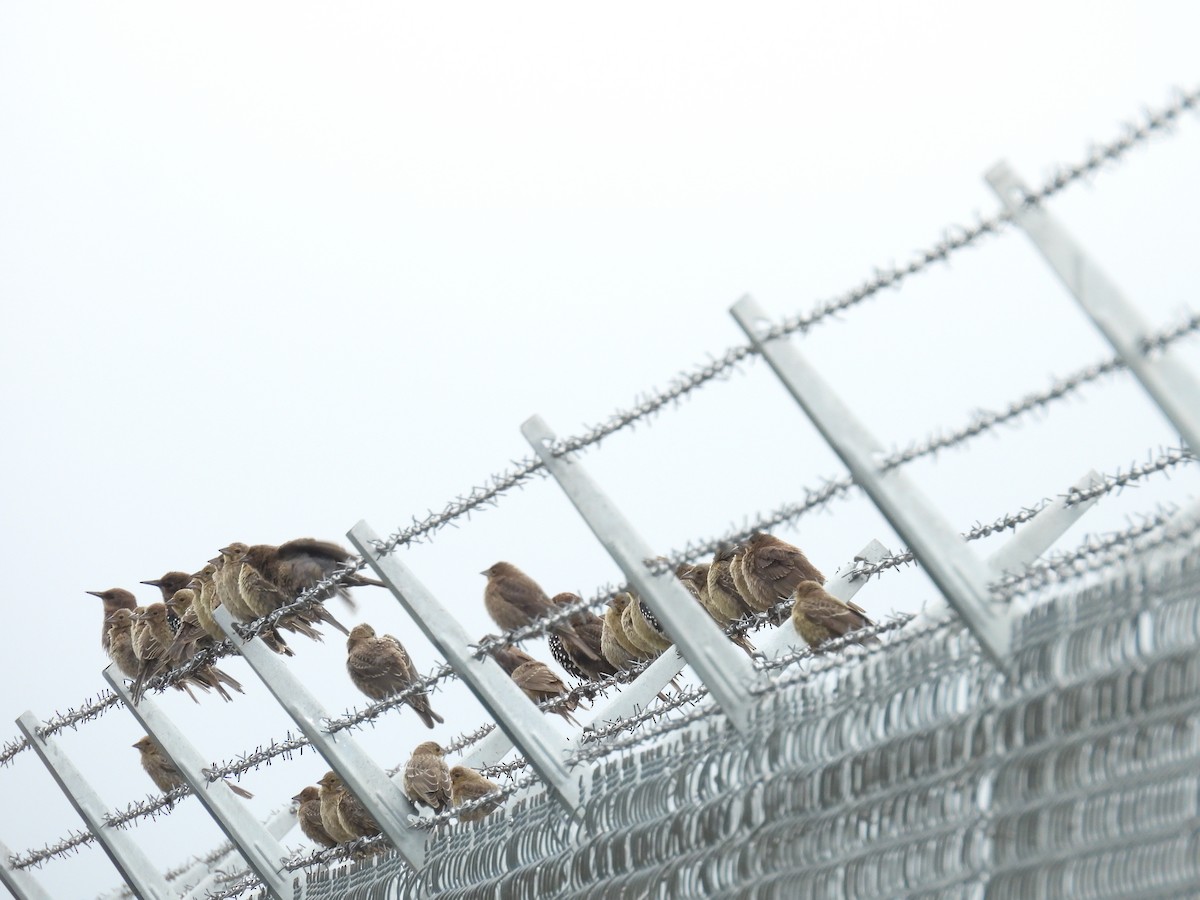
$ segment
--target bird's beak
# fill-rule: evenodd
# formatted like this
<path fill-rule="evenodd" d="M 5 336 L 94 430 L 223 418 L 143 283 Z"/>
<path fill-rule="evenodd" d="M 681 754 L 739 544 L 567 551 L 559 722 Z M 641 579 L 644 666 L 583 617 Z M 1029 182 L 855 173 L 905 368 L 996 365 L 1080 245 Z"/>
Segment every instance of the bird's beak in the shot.
<path fill-rule="evenodd" d="M 484 576 L 488 576 L 489 574 L 488 570 L 484 570 L 479 573 L 480 574 Z"/>
<path fill-rule="evenodd" d="M 292 797 L 292 801 L 296 802 L 300 802 L 301 800 L 301 795 L 299 794 Z"/>
<path fill-rule="evenodd" d="M 142 581 L 138 583 L 150 586 L 157 587 L 161 588 L 162 584 L 161 578 L 160 580 L 154 580 Z"/>
<path fill-rule="evenodd" d="M 103 592 L 93 591 L 86 591 L 87 594 L 103 599 Z"/>
<path fill-rule="evenodd" d="M 216 565 L 220 563 L 223 559 L 222 555 L 217 555 L 219 556 L 208 560 L 208 563 L 212 565 Z"/>

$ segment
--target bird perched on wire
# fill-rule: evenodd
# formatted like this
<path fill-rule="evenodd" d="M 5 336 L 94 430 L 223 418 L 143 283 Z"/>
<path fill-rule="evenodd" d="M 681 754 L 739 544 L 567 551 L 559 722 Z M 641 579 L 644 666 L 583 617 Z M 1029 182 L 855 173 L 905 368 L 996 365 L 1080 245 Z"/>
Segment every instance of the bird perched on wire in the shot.
<path fill-rule="evenodd" d="M 569 619 L 579 637 L 584 640 L 599 658 L 593 659 L 579 652 L 574 646 L 564 643 L 558 634 L 552 633 L 547 636 L 548 645 L 555 660 L 570 675 L 584 682 L 595 682 L 614 674 L 619 670 L 603 654 L 603 636 L 604 624 L 601 618 L 589 610 L 581 609 Z M 581 598 L 574 593 L 564 592 L 551 597 L 551 602 L 558 608 L 580 604 Z M 587 694 L 588 699 L 594 699 L 594 692 Z"/>
<path fill-rule="evenodd" d="M 484 593 L 484 602 L 488 613 L 500 628 L 509 631 L 524 627 L 554 611 L 555 607 L 537 582 L 512 564 L 500 561 L 480 573 L 488 578 Z M 586 657 L 599 660 L 600 656 L 577 632 L 570 621 L 559 621 L 549 627 L 548 631 L 559 635 L 564 642 Z"/>
<path fill-rule="evenodd" d="M 186 783 L 178 768 L 166 755 L 151 736 L 145 736 L 131 746 L 139 750 L 142 766 L 158 789 L 166 793 Z M 227 786 L 237 795 L 248 799 L 254 797 L 251 793 L 233 783 L 226 781 Z"/>
<path fill-rule="evenodd" d="M 755 532 L 742 544 L 740 557 L 734 568 L 735 581 L 739 572 L 745 585 L 743 597 L 756 611 L 767 612 L 781 601 L 789 598 L 802 581 L 814 581 L 822 585 L 826 579 L 799 548 L 763 532 Z"/>
<path fill-rule="evenodd" d="M 319 809 L 322 826 L 328 835 L 337 843 L 343 843 L 354 840 L 358 837 L 343 821 L 338 809 L 350 795 L 340 777 L 330 770 L 319 780 Z"/>
<path fill-rule="evenodd" d="M 516 647 L 498 647 L 490 654 L 532 702 L 538 704 L 556 698 L 562 698 L 561 703 L 553 710 L 573 725 L 580 725 L 570 713 L 578 709 L 578 700 L 558 675 L 545 664 Z"/>
<path fill-rule="evenodd" d="M 168 623 L 166 605 L 160 602 L 144 607 L 136 607 L 132 615 L 131 636 L 133 649 L 139 661 L 138 671 L 130 691 L 133 702 L 137 704 L 143 695 L 149 680 L 169 666 L 167 651 L 174 638 Z M 207 689 L 208 685 L 199 679 L 189 677 L 175 682 L 174 688 L 186 692 L 194 702 L 199 702 L 191 689 L 190 684 L 196 684 Z"/>
<path fill-rule="evenodd" d="M 732 545 L 725 545 L 716 550 L 706 576 L 707 593 L 701 595 L 701 599 L 712 617 L 721 624 L 728 625 L 753 613 L 753 609 L 741 594 L 734 580 L 732 565 L 738 550 Z"/>
<path fill-rule="evenodd" d="M 305 554 L 296 552 L 286 555 L 284 549 L 292 544 L 277 546 L 261 544 L 248 547 L 242 555 L 235 559 L 242 564 L 239 573 L 239 586 L 243 599 L 257 615 L 264 616 L 294 601 L 301 593 L 321 580 L 323 570 Z M 294 611 L 282 625 L 319 640 L 319 634 L 309 627 L 323 621 L 345 634 L 350 632 L 319 601 L 306 608 Z M 322 601 L 334 593 L 331 589 L 314 595 L 315 600 Z"/>
<path fill-rule="evenodd" d="M 243 555 L 249 546 L 241 542 L 235 542 L 220 550 L 219 556 L 209 561 L 214 567 L 212 578 L 215 599 L 211 607 L 224 606 L 234 618 L 242 622 L 252 622 L 256 617 L 253 611 L 243 600 L 238 580 L 242 564 L 234 561 Z M 274 627 L 263 629 L 258 636 L 268 648 L 281 655 L 294 656 L 294 652 Z"/>
<path fill-rule="evenodd" d="M 404 792 L 413 803 L 425 806 L 436 811 L 446 809 L 450 804 L 450 781 L 449 768 L 444 759 L 445 750 L 436 741 L 426 741 L 416 747 L 405 767 L 402 782 Z"/>
<path fill-rule="evenodd" d="M 133 623 L 133 609 L 117 608 L 105 621 L 109 624 L 107 654 L 127 678 L 137 679 L 141 664 L 133 647 L 131 630 Z"/>
<path fill-rule="evenodd" d="M 132 611 L 138 604 L 133 594 L 126 590 L 119 588 L 111 588 L 105 591 L 89 591 L 85 593 L 100 598 L 103 602 L 102 647 L 107 654 L 109 647 L 109 635 L 110 625 L 109 618 L 117 609 L 127 609 Z"/>
<path fill-rule="evenodd" d="M 605 657 L 612 665 L 622 671 L 628 671 L 632 664 L 650 658 L 652 654 L 647 654 L 641 647 L 632 643 L 626 635 L 622 621 L 625 610 L 633 598 L 627 591 L 616 595 L 605 609 L 603 620 L 602 643 L 602 650 Z"/>
<path fill-rule="evenodd" d="M 666 635 L 660 623 L 643 600 L 638 599 L 636 603 L 630 603 L 627 608 L 632 634 L 627 629 L 627 635 L 657 656 L 673 645 L 673 641 Z"/>
<path fill-rule="evenodd" d="M 373 628 L 364 622 L 351 630 L 347 643 L 347 669 L 351 679 L 357 688 L 372 700 L 381 700 L 410 688 L 418 682 L 418 677 L 408 653 L 399 640 L 390 635 L 377 636 Z M 409 693 L 404 702 L 414 709 L 428 728 L 433 728 L 435 721 L 440 723 L 445 720 L 432 710 L 426 691 Z"/>
<path fill-rule="evenodd" d="M 325 848 L 332 848 L 338 843 L 325 829 L 321 819 L 320 790 L 314 786 L 307 786 L 297 795 L 290 798 L 297 803 L 296 813 L 302 832 L 315 843 Z"/>
<path fill-rule="evenodd" d="M 723 630 L 733 623 L 720 621 L 712 612 L 711 600 L 707 597 L 708 591 L 707 579 L 710 568 L 709 564 L 692 565 L 682 562 L 676 569 L 676 576 L 688 591 Z M 748 640 L 744 634 L 731 634 L 730 641 L 752 657 L 756 651 L 754 645 Z"/>
<path fill-rule="evenodd" d="M 499 790 L 499 786 L 483 776 L 476 770 L 466 766 L 459 765 L 450 769 L 451 800 L 455 807 L 480 799 Z M 504 802 L 504 797 L 498 797 L 474 809 L 456 814 L 459 820 L 471 822 L 480 820 L 499 808 Z"/>
<path fill-rule="evenodd" d="M 800 636 L 814 649 L 826 641 L 875 624 L 866 615 L 862 608 L 851 602 L 841 600 L 826 591 L 823 586 L 815 581 L 806 580 L 799 583 L 793 593 L 794 603 L 791 614 L 793 624 Z M 881 643 L 875 635 L 867 635 L 860 642 L 869 645 Z"/>

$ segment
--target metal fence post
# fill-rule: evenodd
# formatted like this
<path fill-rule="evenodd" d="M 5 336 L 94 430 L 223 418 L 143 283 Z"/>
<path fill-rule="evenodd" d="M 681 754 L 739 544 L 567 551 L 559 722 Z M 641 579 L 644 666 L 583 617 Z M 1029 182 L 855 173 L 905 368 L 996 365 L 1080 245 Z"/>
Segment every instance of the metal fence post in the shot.
<path fill-rule="evenodd" d="M 898 467 L 882 472 L 880 463 L 887 453 L 786 337 L 763 335 L 771 326 L 762 308 L 749 296 L 742 298 L 731 310 L 732 315 L 852 474 L 856 483 L 860 485 L 910 548 L 928 574 L 1000 669 L 1009 666 L 1008 650 L 1011 643 L 1011 618 L 1008 609 L 998 609 L 989 596 L 990 568 L 973 554 L 962 538 Z"/>
<path fill-rule="evenodd" d="M 293 892 L 292 877 L 282 870 L 281 861 L 286 855 L 285 851 L 223 780 L 209 782 L 204 774 L 205 762 L 201 754 L 153 700 L 144 695 L 135 706 L 123 676 L 112 663 L 102 674 L 137 721 L 158 744 L 191 788 L 193 793 L 225 834 L 238 848 L 247 863 L 271 894 L 281 900 L 290 900 Z"/>
<path fill-rule="evenodd" d="M 568 455 L 555 455 L 556 436 L 540 417 L 534 416 L 522 425 L 521 431 L 586 523 L 621 569 L 632 588 L 648 605 L 687 662 L 706 686 L 731 723 L 740 731 L 748 730 L 751 697 L 748 689 L 755 676 L 753 662 L 731 643 L 718 625 L 705 614 L 672 571 L 653 573 L 645 561 L 654 556 L 653 551 L 579 463 Z"/>
<path fill-rule="evenodd" d="M 1024 183 L 1005 162 L 999 162 L 984 177 L 1012 215 L 1014 221 L 1027 235 L 1083 309 L 1104 335 L 1193 451 L 1200 452 L 1200 382 L 1191 371 L 1167 351 L 1150 355 L 1143 342 L 1153 331 L 1148 323 L 1062 225 L 1039 204 L 1024 202 L 1031 195 Z"/>
<path fill-rule="evenodd" d="M 118 828 L 109 827 L 105 821 L 106 807 L 98 794 L 87 781 L 55 740 L 39 735 L 40 721 L 33 713 L 27 711 L 16 720 L 18 727 L 58 784 L 69 801 L 81 816 L 124 880 L 137 895 L 143 898 L 168 898 L 173 895 L 169 885 L 152 862 L 137 845 L 130 834 Z"/>
<path fill-rule="evenodd" d="M 566 743 L 554 730 L 541 712 L 491 657 L 475 658 L 471 639 L 458 621 L 394 554 L 380 555 L 377 549 L 380 539 L 366 522 L 360 522 L 347 534 L 350 540 L 389 588 L 413 619 L 524 757 L 550 792 L 571 815 L 576 815 L 580 800 L 579 776 L 571 772 L 566 763 Z"/>
<path fill-rule="evenodd" d="M 12 852 L 4 842 L 0 840 L 0 881 L 10 892 L 16 900 L 52 900 L 51 896 L 36 880 L 30 873 L 12 867 L 10 863 Z"/>
<path fill-rule="evenodd" d="M 180 900 L 194 900 L 202 897 L 209 893 L 222 867 L 229 859 L 237 854 L 236 848 L 231 848 L 227 853 L 211 863 L 200 861 L 173 882 L 185 886 L 191 884 L 180 896 Z M 263 823 L 267 830 L 276 840 L 281 841 L 297 824 L 296 814 L 290 809 L 284 809 Z M 200 876 L 194 885 L 190 882 Z"/>
<path fill-rule="evenodd" d="M 347 730 L 328 733 L 323 724 L 330 717 L 320 703 L 288 668 L 279 656 L 267 648 L 258 637 L 246 641 L 238 632 L 230 612 L 222 606 L 214 610 L 214 617 L 251 668 L 310 741 L 314 749 L 319 753 L 359 800 L 400 855 L 415 869 L 422 868 L 425 860 L 425 837 L 408 824 L 407 817 L 418 813 L 397 785 L 392 782 L 381 767 L 360 747 Z"/>

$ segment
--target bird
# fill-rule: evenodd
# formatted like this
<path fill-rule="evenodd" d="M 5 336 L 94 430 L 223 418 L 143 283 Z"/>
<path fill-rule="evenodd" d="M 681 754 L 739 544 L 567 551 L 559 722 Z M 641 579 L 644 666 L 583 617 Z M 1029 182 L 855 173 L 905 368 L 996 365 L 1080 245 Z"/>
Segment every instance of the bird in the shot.
<path fill-rule="evenodd" d="M 225 640 L 225 634 L 213 617 L 213 612 L 216 607 L 221 605 L 217 598 L 214 578 L 217 566 L 210 562 L 197 572 L 189 586 L 195 591 L 193 607 L 196 613 L 198 622 L 208 636 L 215 641 Z"/>
<path fill-rule="evenodd" d="M 139 702 L 144 693 L 150 679 L 169 666 L 167 651 L 174 638 L 168 623 L 166 605 L 159 602 L 145 607 L 136 607 L 132 617 L 131 636 L 133 649 L 139 660 L 139 668 L 130 692 L 135 705 Z M 193 701 L 199 702 L 189 686 L 194 683 L 207 689 L 208 684 L 199 679 L 190 676 L 174 683 L 176 689 L 186 692 Z"/>
<path fill-rule="evenodd" d="M 337 845 L 337 841 L 333 839 L 325 829 L 321 819 L 320 796 L 320 789 L 314 786 L 307 786 L 297 795 L 291 798 L 297 803 L 296 813 L 302 832 L 315 843 L 325 848 L 331 848 Z"/>
<path fill-rule="evenodd" d="M 531 701 L 537 704 L 556 698 L 563 698 L 557 708 L 553 710 L 574 726 L 579 724 L 570 713 L 578 709 L 578 700 L 559 676 L 545 664 L 516 647 L 498 647 L 491 652 L 493 657 Z"/>
<path fill-rule="evenodd" d="M 336 543 L 310 538 L 297 538 L 279 545 L 276 551 L 274 563 L 263 573 L 293 597 L 314 587 L 318 582 L 326 580 L 337 570 L 345 567 L 351 558 L 350 553 Z M 342 575 L 337 586 L 325 587 L 315 595 L 322 600 L 337 596 L 353 609 L 356 605 L 347 588 L 367 586 L 387 587 L 382 581 L 353 572 Z"/>
<path fill-rule="evenodd" d="M 602 648 L 605 658 L 621 671 L 628 671 L 632 664 L 650 658 L 641 648 L 631 643 L 626 636 L 622 623 L 623 614 L 632 598 L 629 593 L 621 593 L 616 595 L 606 608 L 603 619 Z"/>
<path fill-rule="evenodd" d="M 357 835 L 346 826 L 338 813 L 338 809 L 348 795 L 343 782 L 334 772 L 328 771 L 319 782 L 319 810 L 322 825 L 328 835 L 339 844 L 357 839 Z"/>
<path fill-rule="evenodd" d="M 639 642 L 644 646 L 651 648 L 657 655 L 672 646 L 673 642 L 666 636 L 660 623 L 649 609 L 645 602 L 639 599 L 637 603 L 630 603 L 628 607 L 635 642 Z"/>
<path fill-rule="evenodd" d="M 413 803 L 435 810 L 441 810 L 450 806 L 450 781 L 449 768 L 444 760 L 445 749 L 435 741 L 426 741 L 416 747 L 405 767 L 402 781 L 404 792 Z"/>
<path fill-rule="evenodd" d="M 249 546 L 241 542 L 235 542 L 220 550 L 219 556 L 209 562 L 214 565 L 213 582 L 215 597 L 213 607 L 224 606 L 235 619 L 244 622 L 249 622 L 256 618 L 253 611 L 242 598 L 238 578 L 241 566 L 234 561 L 243 555 Z M 294 656 L 294 652 L 287 644 L 275 627 L 263 629 L 258 636 L 268 648 L 281 655 Z"/>
<path fill-rule="evenodd" d="M 163 602 L 167 603 L 176 592 L 185 587 L 192 576 L 186 573 L 177 571 L 172 571 L 167 573 L 160 579 L 140 582 L 140 583 L 159 588 L 162 595 Z M 168 621 L 173 631 L 178 630 L 179 623 L 175 612 L 168 605 Z"/>
<path fill-rule="evenodd" d="M 248 547 L 235 561 L 240 564 L 238 584 L 243 600 L 260 618 L 293 601 L 311 584 L 315 584 L 319 577 L 306 582 L 288 568 L 292 564 L 281 558 L 280 548 L 272 545 L 261 544 Z M 320 634 L 311 626 L 319 622 L 325 622 L 348 636 L 349 630 L 320 604 L 316 603 L 306 609 L 293 611 L 280 625 L 320 641 Z M 326 599 L 328 591 L 317 599 Z"/>
<path fill-rule="evenodd" d="M 752 613 L 752 609 L 741 595 L 734 581 L 731 566 L 736 553 L 736 547 L 727 544 L 721 547 L 715 552 L 706 577 L 707 593 L 701 595 L 702 602 L 707 596 L 706 607 L 715 620 L 723 624 L 727 625 L 739 620 Z"/>
<path fill-rule="evenodd" d="M 391 635 L 378 636 L 370 625 L 363 623 L 351 630 L 347 643 L 347 669 L 351 679 L 357 688 L 372 700 L 381 700 L 403 691 L 417 683 L 417 676 L 410 657 L 401 643 Z M 425 690 L 408 694 L 404 702 L 414 709 L 428 728 L 435 728 L 434 722 L 442 723 L 444 719 L 432 710 Z"/>
<path fill-rule="evenodd" d="M 488 578 L 484 593 L 484 602 L 488 613 L 500 628 L 509 631 L 524 627 L 554 611 L 555 607 L 537 582 L 512 564 L 502 561 L 494 564 L 480 573 Z M 560 621 L 549 627 L 549 631 L 558 634 L 564 641 L 586 657 L 599 660 L 600 656 L 587 642 L 577 634 L 573 625 L 568 621 Z"/>
<path fill-rule="evenodd" d="M 723 621 L 714 614 L 708 594 L 707 576 L 710 568 L 709 564 L 691 565 L 685 562 L 676 566 L 676 576 L 688 591 L 706 611 L 713 620 L 724 630 L 732 623 Z M 730 641 L 752 657 L 757 650 L 744 634 L 729 634 Z"/>
<path fill-rule="evenodd" d="M 555 660 L 570 675 L 584 682 L 594 682 L 614 674 L 619 670 L 603 654 L 603 620 L 590 610 L 581 609 L 569 619 L 576 632 L 600 658 L 593 659 L 579 652 L 574 646 L 564 643 L 558 634 L 550 633 L 547 638 L 549 647 Z M 550 599 L 556 607 L 572 606 L 580 603 L 581 599 L 577 594 L 563 591 Z"/>
<path fill-rule="evenodd" d="M 186 783 L 178 768 L 166 755 L 156 741 L 148 735 L 135 742 L 132 746 L 139 750 L 142 766 L 158 789 L 166 793 Z M 249 799 L 253 797 L 251 793 L 237 785 L 226 781 L 227 786 L 237 795 Z"/>
<path fill-rule="evenodd" d="M 124 675 L 132 679 L 136 679 L 140 669 L 140 662 L 133 648 L 131 629 L 133 622 L 133 610 L 125 608 L 118 608 L 105 620 L 108 624 L 108 641 L 107 652 L 110 658 Z"/>
<path fill-rule="evenodd" d="M 800 549 L 774 536 L 761 532 L 755 532 L 741 545 L 740 569 L 734 569 L 736 580 L 739 570 L 746 588 L 742 593 L 745 600 L 758 611 L 767 612 L 781 601 L 790 597 L 801 581 L 813 581 L 821 585 L 826 580 L 819 570 L 811 563 Z"/>
<path fill-rule="evenodd" d="M 136 599 L 132 593 L 120 588 L 111 588 L 105 591 L 86 591 L 87 594 L 100 598 L 104 604 L 103 612 L 102 635 L 101 646 L 107 653 L 109 649 L 109 617 L 118 609 L 124 609 L 133 610 L 137 605 Z"/>
<path fill-rule="evenodd" d="M 458 765 L 449 770 L 452 803 L 457 807 L 469 802 L 479 799 L 499 790 L 499 786 L 483 776 L 476 770 L 466 766 Z M 488 802 L 475 809 L 458 813 L 459 820 L 471 822 L 480 820 L 499 808 L 505 800 L 502 796 Z"/>
<path fill-rule="evenodd" d="M 632 597 L 625 605 L 620 618 L 622 632 L 627 642 L 637 648 L 641 653 L 643 658 L 653 659 L 660 655 L 665 648 L 661 648 L 658 643 L 645 640 L 634 624 L 634 609 L 640 605 L 636 597 Z"/>
<path fill-rule="evenodd" d="M 814 650 L 829 639 L 842 636 L 862 628 L 874 625 L 862 608 L 851 602 L 845 602 L 828 593 L 820 583 L 812 580 L 800 581 L 795 589 L 791 618 L 798 633 Z M 880 644 L 878 637 L 871 635 L 860 641 L 865 644 Z"/>

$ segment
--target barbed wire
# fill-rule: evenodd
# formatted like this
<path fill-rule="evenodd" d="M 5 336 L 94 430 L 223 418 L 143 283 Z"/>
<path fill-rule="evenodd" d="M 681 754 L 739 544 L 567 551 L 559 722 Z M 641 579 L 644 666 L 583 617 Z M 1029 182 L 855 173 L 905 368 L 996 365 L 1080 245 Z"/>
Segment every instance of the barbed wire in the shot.
<path fill-rule="evenodd" d="M 157 818 L 159 813 L 169 814 L 177 801 L 194 793 L 188 784 L 182 784 L 161 795 L 149 795 L 146 800 L 131 803 L 124 811 L 105 813 L 103 818 L 106 825 L 110 827 L 122 827 L 132 821 L 147 818 Z"/>
<path fill-rule="evenodd" d="M 965 425 L 949 431 L 940 431 L 901 450 L 893 451 L 880 462 L 880 470 L 885 472 L 965 442 L 994 428 L 1067 397 L 1084 386 L 1104 376 L 1128 368 L 1123 360 L 1115 356 L 1054 379 L 1049 388 L 1027 394 L 1000 410 L 977 410 Z M 778 507 L 767 514 L 733 527 L 721 535 L 687 543 L 662 557 L 644 561 L 653 573 L 662 573 L 683 562 L 692 562 L 711 556 L 723 546 L 740 543 L 757 531 L 768 531 L 781 525 L 792 523 L 809 513 L 827 506 L 833 501 L 848 496 L 857 486 L 850 475 L 838 477 L 828 477 L 817 487 L 804 487 L 804 499 Z M 1194 314 L 1181 322 L 1153 334 L 1146 340 L 1156 347 L 1165 347 L 1200 330 L 1200 316 Z"/>
<path fill-rule="evenodd" d="M 944 229 L 942 238 L 924 250 L 916 252 L 908 264 L 876 269 L 871 278 L 834 298 L 817 304 L 811 311 L 790 317 L 770 330 L 769 336 L 781 336 L 807 330 L 817 323 L 836 316 L 958 252 L 1010 223 L 1010 213 L 1002 212 L 990 217 L 981 217 L 971 226 L 951 225 Z M 1027 203 L 1043 202 L 1078 181 L 1119 160 L 1137 146 L 1162 133 L 1200 101 L 1200 88 L 1189 92 L 1180 90 L 1159 110 L 1145 110 L 1139 120 L 1126 124 L 1119 136 L 1105 143 L 1094 143 L 1081 163 L 1055 165 L 1050 177 L 1026 198 Z M 697 388 L 730 371 L 743 360 L 757 354 L 751 345 L 738 345 L 693 370 L 681 373 L 662 391 L 651 389 L 631 408 L 614 412 L 603 422 L 558 442 L 562 452 L 573 452 L 592 445 L 617 432 L 655 414 L 670 403 L 678 403 Z M 497 504 L 500 496 L 525 483 L 543 468 L 540 460 L 525 456 L 509 469 L 489 477 L 485 483 L 450 501 L 441 512 L 431 512 L 375 544 L 377 552 L 390 555 L 397 547 L 421 540 L 458 518 L 484 506 Z"/>
<path fill-rule="evenodd" d="M 893 613 L 879 622 L 829 640 L 821 644 L 819 648 L 800 646 L 799 641 L 787 651 L 768 659 L 755 659 L 755 668 L 760 672 L 765 673 L 789 667 L 808 660 L 820 660 L 829 659 L 828 654 L 853 646 L 872 646 L 864 644 L 868 639 L 899 630 L 915 619 L 915 615 L 907 613 Z M 752 693 L 760 693 L 773 688 L 764 683 L 751 688 Z"/>
<path fill-rule="evenodd" d="M 1124 488 L 1154 474 L 1165 473 L 1179 465 L 1187 465 L 1197 462 L 1197 457 L 1193 452 L 1185 448 L 1160 449 L 1157 457 L 1149 458 L 1146 463 L 1131 463 L 1127 470 L 1118 469 L 1115 473 L 1102 475 L 1101 480 L 1085 488 L 1072 488 L 1063 496 L 1065 504 L 1070 507 Z"/>
<path fill-rule="evenodd" d="M 1172 343 L 1182 337 L 1195 331 L 1200 328 L 1200 314 L 1191 314 L 1172 328 L 1163 330 L 1154 335 L 1142 339 L 1141 348 L 1143 354 L 1148 355 L 1163 351 Z"/>
<path fill-rule="evenodd" d="M 526 640 L 544 637 L 558 625 L 585 611 L 591 611 L 605 605 L 618 594 L 630 590 L 626 585 L 615 586 L 608 584 L 599 588 L 591 597 L 560 606 L 556 606 L 554 610 L 532 621 L 527 625 L 503 632 L 500 636 L 488 635 L 472 646 L 476 658 L 481 659 L 485 656 L 494 653 L 497 649 L 514 645 Z"/>
<path fill-rule="evenodd" d="M 595 760 L 617 751 L 630 748 L 672 731 L 678 730 L 717 713 L 721 710 L 714 704 L 699 706 L 676 718 L 666 718 L 665 713 L 681 706 L 682 702 L 654 717 L 658 720 L 651 727 L 637 727 L 626 737 L 592 742 L 580 747 L 568 760 L 572 766 Z M 610 737 L 623 731 L 622 720 L 615 720 L 610 731 L 606 731 L 603 736 Z M 707 695 L 707 688 L 698 687 L 692 690 L 698 695 L 690 698 L 687 702 L 695 703 Z"/>
<path fill-rule="evenodd" d="M 258 887 L 262 884 L 261 880 L 254 874 L 248 870 L 244 870 L 236 875 L 236 880 L 222 890 L 214 892 L 210 891 L 206 892 L 204 900 L 227 900 L 241 895 L 247 891 Z"/>
<path fill-rule="evenodd" d="M 305 735 L 295 735 L 289 730 L 283 740 L 272 739 L 267 745 L 260 745 L 253 750 L 238 756 L 234 759 L 220 764 L 215 763 L 204 770 L 203 774 L 210 784 L 227 777 L 238 776 L 264 765 L 270 765 L 271 761 L 280 757 L 289 760 L 296 755 L 302 755 L 303 751 L 311 746 L 311 741 Z"/>
<path fill-rule="evenodd" d="M 1158 512 L 1138 515 L 1136 521 L 1124 530 L 1098 535 L 1090 535 L 1074 550 L 1055 554 L 1043 561 L 1032 564 L 1024 571 L 1003 578 L 994 586 L 1000 599 L 1008 601 L 1047 586 L 1052 583 L 1068 581 L 1109 567 L 1136 552 L 1144 552 L 1159 546 L 1188 538 L 1200 530 L 1200 518 L 1186 517 L 1180 518 L 1175 510 L 1165 509 Z"/>
<path fill-rule="evenodd" d="M 121 701 L 113 692 L 105 690 L 98 694 L 95 699 L 87 700 L 78 708 L 69 708 L 67 712 L 62 714 L 56 712 L 53 716 L 41 723 L 36 733 L 43 737 L 50 737 L 68 728 L 74 729 L 80 724 L 97 719 Z M 9 764 L 15 756 L 27 749 L 30 745 L 25 737 L 4 742 L 0 755 L 0 767 Z"/>
<path fill-rule="evenodd" d="M 80 847 L 92 843 L 95 839 L 95 835 L 90 832 L 72 830 L 63 838 L 52 844 L 45 845 L 41 848 L 10 855 L 9 864 L 15 869 L 38 868 L 45 862 L 53 858 L 64 858 L 68 855 L 78 853 Z"/>

